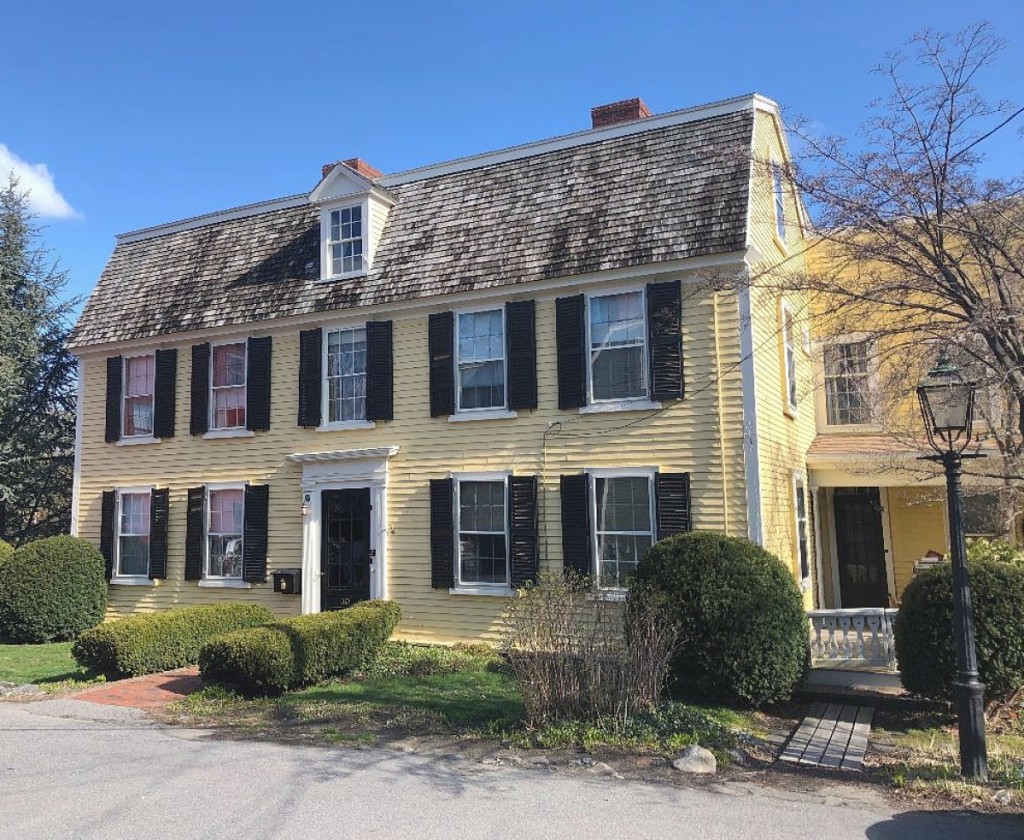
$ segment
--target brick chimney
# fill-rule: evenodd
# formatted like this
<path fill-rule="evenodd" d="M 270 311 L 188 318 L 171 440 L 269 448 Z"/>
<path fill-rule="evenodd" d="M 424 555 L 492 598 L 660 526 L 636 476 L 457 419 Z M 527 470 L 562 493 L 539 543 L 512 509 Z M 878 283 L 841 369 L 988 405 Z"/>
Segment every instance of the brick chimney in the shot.
<path fill-rule="evenodd" d="M 343 161 L 330 163 L 323 165 L 322 170 L 322 178 L 326 178 L 329 173 L 340 163 L 345 165 L 367 178 L 371 180 L 376 180 L 382 177 L 384 173 L 377 169 L 360 158 L 351 158 Z"/>
<path fill-rule="evenodd" d="M 591 109 L 592 125 L 594 129 L 637 120 L 651 116 L 651 112 L 641 98 L 634 98 L 596 107 Z"/>

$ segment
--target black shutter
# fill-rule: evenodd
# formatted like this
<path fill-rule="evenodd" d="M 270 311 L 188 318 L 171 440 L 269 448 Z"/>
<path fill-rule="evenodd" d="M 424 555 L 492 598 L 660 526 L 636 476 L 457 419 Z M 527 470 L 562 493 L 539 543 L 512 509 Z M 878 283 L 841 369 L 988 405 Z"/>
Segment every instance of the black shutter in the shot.
<path fill-rule="evenodd" d="M 536 476 L 509 476 L 507 484 L 509 517 L 511 572 L 510 581 L 512 588 L 520 588 L 529 582 L 536 581 L 539 569 L 538 522 L 538 484 Z"/>
<path fill-rule="evenodd" d="M 372 421 L 391 421 L 394 415 L 393 380 L 393 329 L 391 321 L 374 321 L 366 323 L 366 419 Z"/>
<path fill-rule="evenodd" d="M 154 438 L 173 438 L 175 433 L 177 349 L 155 351 L 154 415 Z"/>
<path fill-rule="evenodd" d="M 114 491 L 104 491 L 102 495 L 100 539 L 100 551 L 104 559 L 105 567 L 105 576 L 108 581 L 112 578 L 114 554 L 114 522 L 116 503 L 116 495 Z"/>
<path fill-rule="evenodd" d="M 676 534 L 692 530 L 691 510 L 690 473 L 657 473 L 655 479 L 656 512 L 657 520 L 657 540 Z"/>
<path fill-rule="evenodd" d="M 121 436 L 122 422 L 121 413 L 122 395 L 123 361 L 121 356 L 107 357 L 105 442 L 110 443 L 118 441 Z"/>
<path fill-rule="evenodd" d="M 244 499 L 243 573 L 243 580 L 252 583 L 262 583 L 266 581 L 267 569 L 269 485 L 246 485 Z"/>
<path fill-rule="evenodd" d="M 149 579 L 167 579 L 167 551 L 168 517 L 169 509 L 167 489 L 154 489 L 151 494 L 150 532 L 149 553 Z"/>
<path fill-rule="evenodd" d="M 650 397 L 655 400 L 670 399 L 681 399 L 684 394 L 681 318 L 681 302 L 680 281 L 647 284 L 647 324 L 650 360 Z"/>
<path fill-rule="evenodd" d="M 586 404 L 585 378 L 586 374 L 586 352 L 585 305 L 584 296 L 581 294 L 576 296 L 556 299 L 556 335 L 558 378 L 558 409 L 570 409 L 582 407 Z"/>
<path fill-rule="evenodd" d="M 318 427 L 322 422 L 322 329 L 316 328 L 300 332 L 298 403 L 298 425 L 304 427 Z"/>
<path fill-rule="evenodd" d="M 202 578 L 203 564 L 203 549 L 205 526 L 205 487 L 197 487 L 188 489 L 187 498 L 186 524 L 185 564 L 184 580 L 198 580 Z"/>
<path fill-rule="evenodd" d="M 209 429 L 209 407 L 210 347 L 209 342 L 192 346 L 191 396 L 190 415 L 190 435 L 204 435 Z"/>
<path fill-rule="evenodd" d="M 508 385 L 508 406 L 510 410 L 537 409 L 537 389 L 535 315 L 535 302 L 531 300 L 511 302 L 506 305 L 506 330 Z"/>
<path fill-rule="evenodd" d="M 454 317 L 452 311 L 430 314 L 428 331 L 429 353 L 430 407 L 431 417 L 446 416 L 453 414 L 455 410 L 454 375 Z"/>
<path fill-rule="evenodd" d="M 272 343 L 270 337 L 248 338 L 247 347 L 246 409 L 246 429 L 253 431 L 266 431 L 270 429 L 271 391 L 271 359 Z"/>
<path fill-rule="evenodd" d="M 431 584 L 432 588 L 449 589 L 455 585 L 454 565 L 455 559 L 453 495 L 453 483 L 451 478 L 430 480 L 430 497 L 431 529 L 430 537 L 431 555 Z"/>
<path fill-rule="evenodd" d="M 560 485 L 563 563 L 566 571 L 575 571 L 582 575 L 592 575 L 592 560 L 590 514 L 590 479 L 587 474 L 561 475 Z"/>

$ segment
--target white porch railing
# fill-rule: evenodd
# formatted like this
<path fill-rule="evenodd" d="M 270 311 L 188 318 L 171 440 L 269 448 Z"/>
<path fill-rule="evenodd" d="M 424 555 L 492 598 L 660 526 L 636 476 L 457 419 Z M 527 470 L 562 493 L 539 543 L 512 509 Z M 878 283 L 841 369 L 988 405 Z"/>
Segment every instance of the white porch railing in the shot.
<path fill-rule="evenodd" d="M 893 630 L 893 620 L 899 610 L 886 608 L 864 608 L 860 609 L 815 610 L 807 612 L 810 625 L 812 667 L 829 668 L 882 668 L 892 671 L 897 671 Z"/>

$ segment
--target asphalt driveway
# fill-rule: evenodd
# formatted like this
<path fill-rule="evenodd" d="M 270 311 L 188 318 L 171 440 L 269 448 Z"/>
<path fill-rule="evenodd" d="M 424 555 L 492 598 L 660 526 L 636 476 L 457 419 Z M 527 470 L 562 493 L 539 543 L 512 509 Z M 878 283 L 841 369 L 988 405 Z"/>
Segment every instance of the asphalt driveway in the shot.
<path fill-rule="evenodd" d="M 25 704 L 0 703 L 0 838 L 326 838 L 601 838 L 823 838 L 959 838 L 1024 838 L 1024 817 L 982 817 L 948 813 L 893 814 L 883 799 L 873 794 L 856 799 L 765 790 L 752 786 L 730 787 L 730 792 L 685 789 L 605 778 L 575 778 L 544 771 L 497 767 L 388 751 L 294 746 L 257 742 L 217 740 L 204 733 L 151 724 L 138 711 L 67 700 L 54 700 Z"/>

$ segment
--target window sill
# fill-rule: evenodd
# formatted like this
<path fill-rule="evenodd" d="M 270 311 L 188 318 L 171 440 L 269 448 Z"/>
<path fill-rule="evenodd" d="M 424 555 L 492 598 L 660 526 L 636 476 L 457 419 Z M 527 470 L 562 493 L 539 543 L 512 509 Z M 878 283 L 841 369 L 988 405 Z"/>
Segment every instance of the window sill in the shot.
<path fill-rule="evenodd" d="M 587 600 L 609 602 L 624 603 L 627 598 L 627 590 L 623 589 L 602 589 L 587 594 Z"/>
<path fill-rule="evenodd" d="M 325 283 L 356 278 L 366 277 L 368 274 L 368 269 L 360 269 L 362 270 L 321 277 L 318 282 Z"/>
<path fill-rule="evenodd" d="M 203 439 L 238 438 L 245 438 L 254 437 L 254 432 L 243 428 L 222 429 L 211 430 L 203 434 Z"/>
<path fill-rule="evenodd" d="M 198 587 L 209 588 L 225 588 L 248 589 L 252 587 L 251 583 L 238 579 L 202 579 L 198 581 Z"/>
<path fill-rule="evenodd" d="M 515 591 L 509 588 L 477 588 L 466 586 L 461 586 L 448 589 L 450 595 L 469 595 L 493 597 L 503 597 L 507 598 L 515 595 Z"/>
<path fill-rule="evenodd" d="M 129 437 L 122 437 L 115 442 L 115 445 L 120 446 L 142 445 L 157 444 L 161 443 L 162 439 L 151 436 L 133 436 Z"/>
<path fill-rule="evenodd" d="M 156 581 L 147 577 L 129 576 L 113 576 L 109 582 L 112 585 L 127 586 L 147 586 L 151 587 L 157 585 Z"/>
<path fill-rule="evenodd" d="M 579 413 L 584 414 L 614 412 L 659 410 L 663 407 L 662 402 L 643 399 L 635 400 L 611 400 L 592 403 L 579 408 Z"/>
<path fill-rule="evenodd" d="M 351 421 L 329 422 L 315 428 L 315 431 L 320 432 L 342 431 L 356 429 L 372 429 L 377 427 L 375 421 L 357 420 Z"/>
<path fill-rule="evenodd" d="M 788 255 L 789 251 L 788 245 L 785 237 L 780 237 L 777 229 L 773 231 L 773 239 L 776 246 L 783 255 Z"/>
<path fill-rule="evenodd" d="M 790 405 L 786 405 L 783 410 L 784 415 L 791 420 L 796 420 L 798 415 L 798 410 Z"/>
<path fill-rule="evenodd" d="M 512 411 L 504 409 L 487 409 L 489 410 L 470 411 L 466 411 L 451 415 L 447 418 L 449 422 L 462 422 L 492 420 L 515 419 L 518 415 L 516 411 Z"/>

